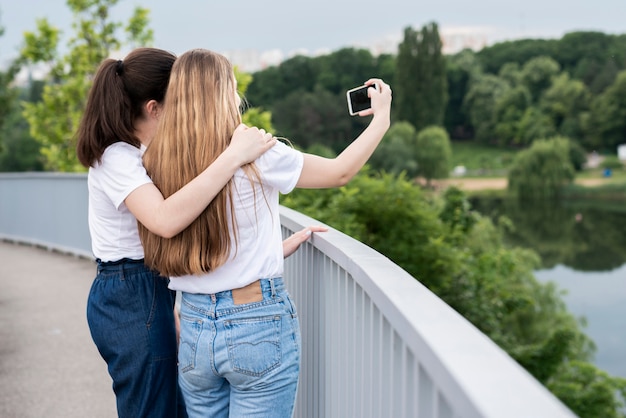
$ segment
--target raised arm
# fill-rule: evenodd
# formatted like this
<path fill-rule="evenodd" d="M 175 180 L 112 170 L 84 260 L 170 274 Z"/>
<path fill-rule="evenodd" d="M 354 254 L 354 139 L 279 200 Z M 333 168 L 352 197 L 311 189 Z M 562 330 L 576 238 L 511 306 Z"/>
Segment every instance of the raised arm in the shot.
<path fill-rule="evenodd" d="M 391 93 L 390 87 L 380 79 L 370 79 L 365 84 L 369 85 L 375 82 L 381 89 L 368 88 L 372 104 L 372 108 L 358 113 L 360 117 L 373 114 L 373 118 L 367 128 L 340 154 L 334 160 L 310 154 L 304 154 L 304 165 L 296 187 L 303 188 L 328 188 L 342 186 L 355 176 L 367 161 L 375 150 L 390 125 Z"/>
<path fill-rule="evenodd" d="M 238 168 L 247 163 L 253 161 L 275 144 L 276 138 L 262 130 L 255 128 L 249 128 L 241 124 L 234 132 L 230 145 L 213 163 L 194 179 L 174 194 L 165 199 L 158 188 L 152 183 L 142 185 L 129 194 L 125 200 L 125 204 L 137 219 L 152 232 L 165 238 L 170 238 L 176 235 L 194 221 L 232 177 Z"/>

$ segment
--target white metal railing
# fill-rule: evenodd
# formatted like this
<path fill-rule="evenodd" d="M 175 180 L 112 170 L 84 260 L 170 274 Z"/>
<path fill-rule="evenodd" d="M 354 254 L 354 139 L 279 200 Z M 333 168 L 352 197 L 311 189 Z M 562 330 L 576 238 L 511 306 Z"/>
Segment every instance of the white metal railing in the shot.
<path fill-rule="evenodd" d="M 328 232 L 316 234 L 286 261 L 285 279 L 298 308 L 303 342 L 301 381 L 298 393 L 296 418 L 385 418 L 389 417 L 448 418 L 474 417 L 507 418 L 575 417 L 570 411 L 492 341 L 407 273 L 381 254 L 331 227 Z M 29 174 L 0 174 L 0 239 L 34 244 L 91 258 L 87 220 L 87 197 L 86 174 Z M 284 237 L 318 221 L 281 206 L 281 221 Z"/>

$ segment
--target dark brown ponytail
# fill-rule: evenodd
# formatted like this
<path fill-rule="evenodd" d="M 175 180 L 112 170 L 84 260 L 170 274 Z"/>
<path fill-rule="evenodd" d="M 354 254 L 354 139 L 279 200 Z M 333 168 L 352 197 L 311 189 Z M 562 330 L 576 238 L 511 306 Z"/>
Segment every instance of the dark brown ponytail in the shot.
<path fill-rule="evenodd" d="M 86 167 L 93 166 L 96 162 L 100 162 L 105 149 L 111 144 L 122 141 L 139 148 L 140 142 L 134 132 L 134 121 L 142 115 L 143 105 L 150 100 L 163 101 L 166 92 L 172 65 L 176 56 L 166 51 L 153 48 L 139 48 L 134 50 L 123 60 L 106 59 L 102 62 L 95 75 L 85 108 L 77 133 L 77 155 L 80 162 Z"/>

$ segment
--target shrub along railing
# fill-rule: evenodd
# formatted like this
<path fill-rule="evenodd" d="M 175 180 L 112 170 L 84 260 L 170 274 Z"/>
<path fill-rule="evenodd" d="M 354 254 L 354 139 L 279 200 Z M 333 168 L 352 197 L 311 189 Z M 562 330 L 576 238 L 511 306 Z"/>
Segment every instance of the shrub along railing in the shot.
<path fill-rule="evenodd" d="M 487 337 L 407 273 L 381 254 L 331 227 L 328 232 L 316 234 L 286 261 L 285 278 L 298 308 L 302 332 L 302 365 L 296 417 L 380 418 L 385 417 L 450 418 L 473 417 L 510 418 L 575 417 L 565 406 Z M 27 173 L 23 174 L 0 174 L 0 239 L 36 245 L 92 259 L 87 224 L 87 195 L 86 174 Z M 284 237 L 318 221 L 281 206 L 281 222 Z"/>

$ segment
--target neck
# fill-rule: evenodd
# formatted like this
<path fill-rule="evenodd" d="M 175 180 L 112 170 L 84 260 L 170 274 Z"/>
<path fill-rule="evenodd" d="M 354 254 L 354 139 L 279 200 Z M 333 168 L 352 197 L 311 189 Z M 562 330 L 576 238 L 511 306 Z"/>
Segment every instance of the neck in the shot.
<path fill-rule="evenodd" d="M 135 130 L 134 132 L 137 138 L 140 140 L 141 144 L 147 147 L 150 143 L 152 139 L 153 134 L 153 130 L 149 124 L 141 120 L 135 120 Z"/>

